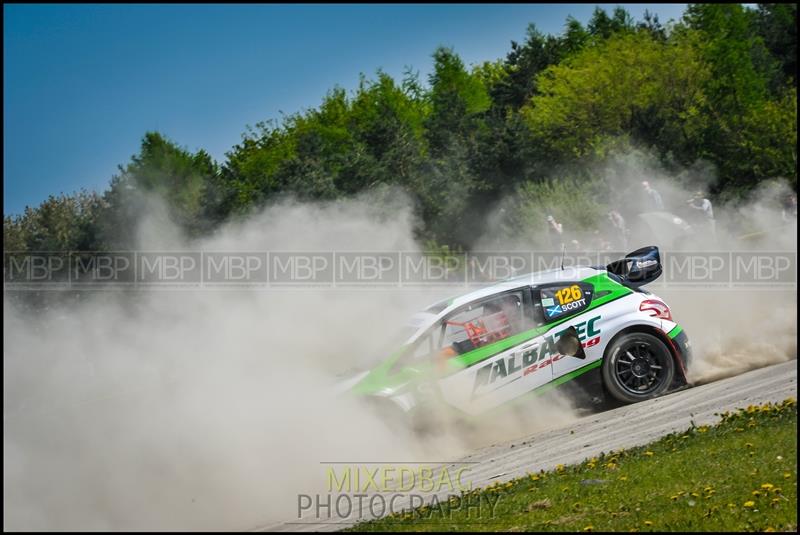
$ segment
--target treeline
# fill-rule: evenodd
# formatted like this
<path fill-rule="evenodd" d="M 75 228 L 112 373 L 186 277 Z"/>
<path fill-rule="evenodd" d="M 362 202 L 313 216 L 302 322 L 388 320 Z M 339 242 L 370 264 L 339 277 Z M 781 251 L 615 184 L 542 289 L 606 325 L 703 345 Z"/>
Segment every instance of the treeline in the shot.
<path fill-rule="evenodd" d="M 666 26 L 649 13 L 637 22 L 621 7 L 609 13 L 598 8 L 586 26 L 569 17 L 561 35 L 544 35 L 530 24 L 525 42 L 513 42 L 506 58 L 467 67 L 454 50 L 439 48 L 433 54 L 433 70 L 426 84 L 408 70 L 400 81 L 380 71 L 372 80 L 364 77 L 351 95 L 339 87 L 331 90 L 318 107 L 250 128 L 219 164 L 203 151 L 193 153 L 155 132 L 145 134 L 140 152 L 113 177 L 106 192 L 55 196 L 17 216 L 4 216 L 4 250 L 100 250 L 131 247 L 143 204 L 153 192 L 164 198 L 177 224 L 190 236 L 202 236 L 228 220 L 239 217 L 286 194 L 309 200 L 331 200 L 390 185 L 405 189 L 417 205 L 420 237 L 468 248 L 486 214 L 505 198 L 519 199 L 519 207 L 537 206 L 556 181 L 572 184 L 596 183 L 595 171 L 610 154 L 633 147 L 655 153 L 666 170 L 688 168 L 700 160 L 713 163 L 718 177 L 709 193 L 715 198 L 740 199 L 765 180 L 785 178 L 796 191 L 796 4 L 759 4 L 756 10 L 737 5 L 690 4 L 681 21 Z"/>

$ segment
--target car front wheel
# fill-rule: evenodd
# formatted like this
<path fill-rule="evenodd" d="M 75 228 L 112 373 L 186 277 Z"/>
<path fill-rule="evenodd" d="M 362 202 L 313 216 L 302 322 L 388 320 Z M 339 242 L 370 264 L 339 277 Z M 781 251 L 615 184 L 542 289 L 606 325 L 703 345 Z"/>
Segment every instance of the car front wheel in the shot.
<path fill-rule="evenodd" d="M 624 334 L 616 339 L 606 353 L 602 369 L 603 380 L 610 394 L 619 401 L 632 403 L 656 397 L 664 393 L 672 383 L 675 373 L 675 363 L 669 350 L 661 340 L 651 334 L 636 332 Z"/>

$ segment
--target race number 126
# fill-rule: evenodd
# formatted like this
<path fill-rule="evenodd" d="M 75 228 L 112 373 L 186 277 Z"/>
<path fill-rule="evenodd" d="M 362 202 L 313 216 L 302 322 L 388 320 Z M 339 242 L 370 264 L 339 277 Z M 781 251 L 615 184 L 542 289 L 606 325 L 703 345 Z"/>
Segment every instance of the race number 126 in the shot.
<path fill-rule="evenodd" d="M 577 285 L 574 285 L 560 289 L 555 294 L 555 295 L 561 305 L 567 304 L 580 299 L 582 296 L 582 292 L 581 288 Z"/>

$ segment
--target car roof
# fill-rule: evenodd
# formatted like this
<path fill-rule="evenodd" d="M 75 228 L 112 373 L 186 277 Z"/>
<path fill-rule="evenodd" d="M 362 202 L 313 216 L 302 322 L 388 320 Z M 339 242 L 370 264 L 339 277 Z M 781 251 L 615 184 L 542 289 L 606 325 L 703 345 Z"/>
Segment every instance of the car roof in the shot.
<path fill-rule="evenodd" d="M 443 317 L 458 308 L 466 304 L 482 298 L 523 287 L 570 281 L 579 281 L 596 275 L 606 270 L 600 267 L 568 267 L 563 269 L 559 268 L 516 276 L 470 292 L 439 301 L 429 306 L 424 310 L 412 316 L 410 325 L 416 329 L 414 333 L 406 343 L 412 343 L 429 328 Z"/>
<path fill-rule="evenodd" d="M 592 267 L 568 267 L 563 269 L 559 268 L 516 276 L 453 298 L 433 304 L 426 310 L 435 314 L 440 317 L 463 305 L 485 297 L 526 286 L 530 286 L 569 281 L 579 281 L 598 274 L 603 270 Z M 447 303 L 447 307 L 441 308 L 443 303 Z"/>

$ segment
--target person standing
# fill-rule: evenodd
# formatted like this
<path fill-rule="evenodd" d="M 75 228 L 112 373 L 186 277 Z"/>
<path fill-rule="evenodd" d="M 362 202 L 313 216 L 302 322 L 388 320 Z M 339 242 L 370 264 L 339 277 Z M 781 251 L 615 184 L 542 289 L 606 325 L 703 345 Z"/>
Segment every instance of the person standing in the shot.
<path fill-rule="evenodd" d="M 560 251 L 563 247 L 564 243 L 563 234 L 563 225 L 557 222 L 552 215 L 546 215 L 547 232 L 550 245 L 552 251 Z"/>
<path fill-rule="evenodd" d="M 652 187 L 648 181 L 642 181 L 641 184 L 649 201 L 651 209 L 656 211 L 660 211 L 664 210 L 664 206 L 662 198 L 658 191 Z"/>
<path fill-rule="evenodd" d="M 701 212 L 702 212 L 705 222 L 710 231 L 712 238 L 716 239 L 715 221 L 712 203 L 708 198 L 706 198 L 702 191 L 696 191 L 693 196 L 687 202 L 690 207 Z"/>

